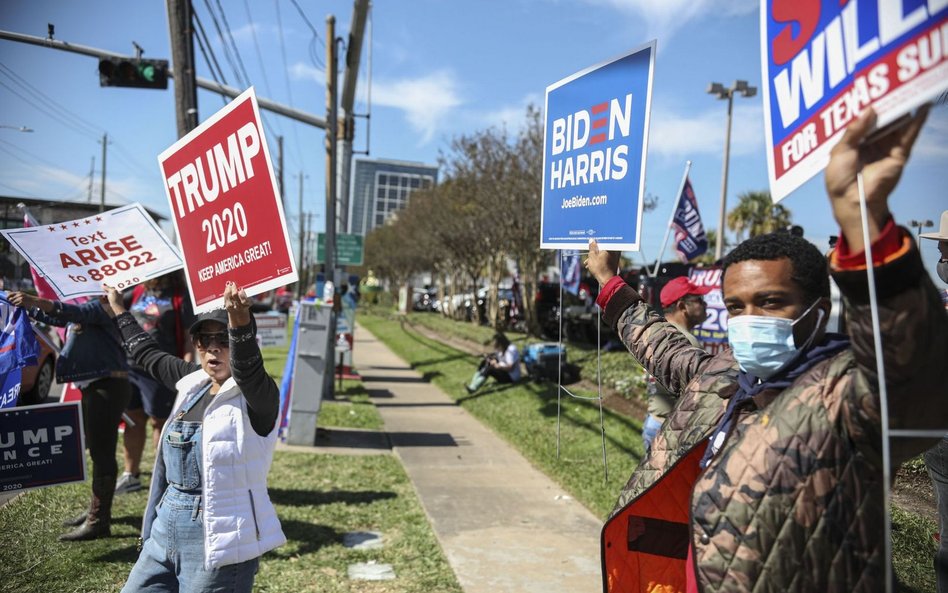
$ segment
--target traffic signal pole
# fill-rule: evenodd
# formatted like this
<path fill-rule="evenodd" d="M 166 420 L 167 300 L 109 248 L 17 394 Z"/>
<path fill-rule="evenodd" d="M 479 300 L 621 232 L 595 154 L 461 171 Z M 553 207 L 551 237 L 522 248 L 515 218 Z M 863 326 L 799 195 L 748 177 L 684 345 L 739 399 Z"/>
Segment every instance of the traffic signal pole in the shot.
<path fill-rule="evenodd" d="M 130 60 L 134 61 L 135 57 L 96 48 L 69 43 L 60 40 L 31 36 L 8 31 L 0 30 L 0 39 L 30 44 L 46 48 L 80 54 L 102 59 L 110 58 Z M 258 96 L 257 101 L 260 108 L 321 129 L 326 129 L 326 120 L 306 112 L 298 110 L 265 98 Z M 195 77 L 195 83 L 197 87 L 214 92 L 232 99 L 237 97 L 244 91 L 201 77 Z M 176 78 L 173 69 L 169 69 L 166 75 L 170 78 Z"/>

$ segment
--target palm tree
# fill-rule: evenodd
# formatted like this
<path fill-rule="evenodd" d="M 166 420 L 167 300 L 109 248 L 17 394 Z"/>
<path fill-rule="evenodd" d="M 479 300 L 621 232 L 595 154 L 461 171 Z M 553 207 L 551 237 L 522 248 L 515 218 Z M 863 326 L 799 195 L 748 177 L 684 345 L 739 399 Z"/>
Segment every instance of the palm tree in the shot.
<path fill-rule="evenodd" d="M 773 203 L 769 191 L 752 191 L 739 194 L 739 204 L 727 214 L 727 226 L 736 233 L 738 242 L 743 241 L 745 230 L 750 237 L 777 231 L 781 229 L 785 229 L 792 223 L 792 213 L 782 205 Z"/>

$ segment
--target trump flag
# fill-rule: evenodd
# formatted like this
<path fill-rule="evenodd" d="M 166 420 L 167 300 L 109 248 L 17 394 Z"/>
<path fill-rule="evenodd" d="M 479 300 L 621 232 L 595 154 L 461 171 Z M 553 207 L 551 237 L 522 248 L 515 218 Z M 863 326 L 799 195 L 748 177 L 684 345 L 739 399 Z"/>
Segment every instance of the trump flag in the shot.
<path fill-rule="evenodd" d="M 676 249 L 681 260 L 686 262 L 705 253 L 708 248 L 708 242 L 697 205 L 696 198 L 690 183 L 690 179 L 686 179 L 675 212 L 672 222 L 675 231 Z"/>

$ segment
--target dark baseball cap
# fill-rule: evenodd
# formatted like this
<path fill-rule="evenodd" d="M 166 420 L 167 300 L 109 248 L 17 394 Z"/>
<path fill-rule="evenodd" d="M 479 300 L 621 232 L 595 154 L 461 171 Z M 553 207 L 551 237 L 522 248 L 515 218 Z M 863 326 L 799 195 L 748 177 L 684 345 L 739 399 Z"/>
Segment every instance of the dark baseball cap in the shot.
<path fill-rule="evenodd" d="M 192 335 L 198 333 L 202 324 L 208 321 L 213 321 L 221 323 L 226 326 L 228 325 L 228 316 L 226 310 L 222 309 L 216 309 L 199 314 L 196 319 L 191 325 L 188 332 Z"/>
<path fill-rule="evenodd" d="M 662 289 L 660 293 L 660 301 L 663 308 L 669 306 L 687 295 L 704 295 L 710 292 L 713 288 L 706 286 L 700 286 L 693 283 L 686 277 L 682 276 L 673 279 L 666 284 Z"/>

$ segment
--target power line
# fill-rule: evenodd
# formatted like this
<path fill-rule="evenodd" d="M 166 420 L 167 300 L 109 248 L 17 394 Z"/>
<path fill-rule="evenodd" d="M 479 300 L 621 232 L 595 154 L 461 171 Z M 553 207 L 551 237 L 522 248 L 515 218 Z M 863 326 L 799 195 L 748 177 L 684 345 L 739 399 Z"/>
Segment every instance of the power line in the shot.
<path fill-rule="evenodd" d="M 224 37 L 223 31 L 211 4 L 209 0 L 205 0 L 205 4 L 210 15 L 215 28 L 224 51 L 224 55 L 236 77 L 238 85 L 245 89 L 248 86 L 242 77 L 234 58 L 231 54 L 231 50 Z"/>
<path fill-rule="evenodd" d="M 233 50 L 235 56 L 245 80 L 246 81 L 245 86 L 250 86 L 250 77 L 244 65 L 232 34 L 232 31 L 227 20 L 223 7 L 220 0 L 216 0 L 217 5 L 221 15 L 222 20 Z"/>
<path fill-rule="evenodd" d="M 274 96 L 270 89 L 269 83 L 265 67 L 256 32 L 256 28 L 252 17 L 248 0 L 244 0 L 244 5 L 247 16 L 247 20 L 250 25 L 252 36 L 257 57 L 264 83 L 264 88 L 269 96 Z"/>
<path fill-rule="evenodd" d="M 62 169 L 65 168 L 61 165 L 53 163 L 40 156 L 19 147 L 6 140 L 0 139 L 0 143 L 8 146 L 32 158 L 41 163 L 57 169 Z M 29 165 L 30 163 L 17 154 L 6 148 L 0 147 L 0 150 L 6 152 L 15 158 Z"/>
<path fill-rule="evenodd" d="M 256 28 L 250 9 L 248 0 L 244 0 L 244 5 L 247 16 L 247 20 L 250 28 L 259 65 L 261 74 L 264 82 L 264 88 L 268 96 L 274 96 L 271 92 L 267 75 L 267 68 L 265 67 L 257 36 Z M 266 114 L 262 112 L 261 115 L 267 128 L 273 129 L 274 127 L 279 135 L 283 135 L 282 127 L 277 118 L 276 126 L 272 125 Z"/>
<path fill-rule="evenodd" d="M 196 11 L 192 11 L 192 15 L 196 25 L 198 34 L 195 36 L 198 42 L 199 48 L 211 73 L 212 78 L 219 84 L 229 85 L 217 59 L 202 23 Z M 227 99 L 222 94 L 220 97 L 225 106 L 227 103 Z"/>
<path fill-rule="evenodd" d="M 0 62 L 0 71 L 7 76 L 15 83 L 41 102 L 48 106 L 48 108 L 53 110 L 60 114 L 64 114 L 77 125 L 83 126 L 88 129 L 89 133 L 97 137 L 101 136 L 104 130 L 75 113 L 53 99 L 35 87 L 21 76 L 4 64 Z"/>
<path fill-rule="evenodd" d="M 284 67 L 284 79 L 289 100 L 291 105 L 295 104 L 289 82 L 289 68 L 286 54 L 283 31 L 282 20 L 279 4 L 279 0 L 275 0 L 275 6 L 278 26 L 277 29 L 280 42 L 281 54 Z M 296 155 L 299 163 L 303 163 L 303 152 L 301 148 L 299 137 L 296 126 L 292 126 L 294 143 L 297 153 Z"/>
<path fill-rule="evenodd" d="M 68 117 L 59 113 L 52 108 L 32 98 L 25 96 L 20 92 L 0 80 L 0 86 L 5 88 L 28 104 L 50 117 L 79 134 L 91 139 L 97 138 L 96 136 Z"/>

